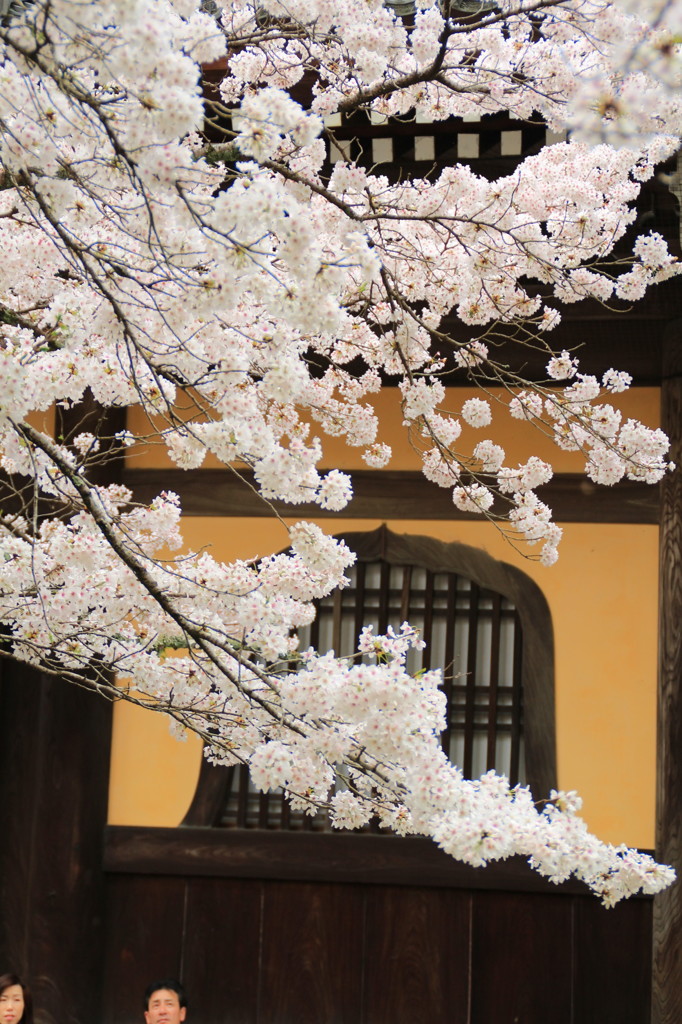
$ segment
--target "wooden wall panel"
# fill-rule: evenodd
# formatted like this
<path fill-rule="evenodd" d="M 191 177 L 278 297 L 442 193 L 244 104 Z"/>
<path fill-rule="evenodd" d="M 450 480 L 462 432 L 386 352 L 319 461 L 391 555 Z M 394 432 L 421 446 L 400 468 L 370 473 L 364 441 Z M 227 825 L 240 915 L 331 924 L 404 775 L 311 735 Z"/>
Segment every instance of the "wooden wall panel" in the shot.
<path fill-rule="evenodd" d="M 101 1014 L 102 1024 L 140 1024 L 143 1010 L 143 994 L 148 984 L 156 979 L 182 976 L 186 933 L 186 903 L 188 882 L 183 878 L 138 876 L 110 878 L 107 896 L 107 927 L 106 934 L 104 996 Z"/>
<path fill-rule="evenodd" d="M 185 938 L 183 953 L 183 978 L 190 1000 L 188 1021 L 209 1024 L 253 1024 L 258 1018 L 258 980 L 264 883 L 255 881 L 192 879 L 188 886 Z"/>
<path fill-rule="evenodd" d="M 575 987 L 574 1016 L 575 1024 L 646 1024 L 650 1019 L 651 987 L 651 965 L 649 952 L 652 939 L 652 908 L 650 900 L 635 899 L 623 902 L 610 909 L 604 908 L 595 898 L 575 898 L 575 926 L 574 941 Z"/>
<path fill-rule="evenodd" d="M 264 892 L 262 958 L 258 1021 L 278 1024 L 360 1024 L 363 968 L 362 945 L 364 911 L 362 890 L 358 887 L 323 884 L 288 883 L 269 883 Z"/>
<path fill-rule="evenodd" d="M 362 1024 L 413 1024 L 422 1020 L 434 1024 L 468 1024 L 469 946 L 472 896 L 468 893 L 455 890 L 430 890 L 410 888 L 375 887 L 367 891 L 367 910 L 365 940 L 365 1012 Z"/>
<path fill-rule="evenodd" d="M 103 841 L 107 794 L 111 721 L 110 706 L 102 699 L 57 679 L 48 678 L 20 663 L 4 662 L 0 687 L 0 805 L 3 811 L 2 841 L 0 845 L 0 969 L 17 971 L 31 983 L 42 1023 L 89 1024 L 97 1020 L 100 996 L 104 909 Z"/>
<path fill-rule="evenodd" d="M 39 727 L 40 697 L 40 678 L 28 670 L 22 681 L 11 662 L 0 662 L 0 798 L 3 810 L 3 833 L 0 848 L 0 962 L 4 968 L 29 977 L 31 970 L 27 930 L 33 886 L 34 854 L 31 842 L 35 818 L 40 801 L 44 768 L 44 757 L 40 746 L 33 746 Z"/>
<path fill-rule="evenodd" d="M 531 897 L 510 893 L 476 893 L 473 903 L 471 969 L 472 984 L 470 1024 L 574 1024 L 572 1013 L 572 900 L 540 895 Z"/>
<path fill-rule="evenodd" d="M 93 1024 L 141 1024 L 141 995 L 154 976 L 181 974 L 190 998 L 189 1024 L 611 1024 L 648 1024 L 652 900 L 637 899 L 607 912 L 593 897 L 557 891 L 550 893 L 325 882 L 111 874 L 104 1012 Z"/>
<path fill-rule="evenodd" d="M 661 484 L 662 498 L 660 536 L 659 614 L 660 618 L 657 743 L 657 801 L 656 854 L 659 859 L 674 866 L 680 876 L 682 872 L 682 469 L 682 318 L 668 326 L 664 355 L 664 378 L 661 391 L 662 426 L 671 440 L 670 456 L 677 465 L 677 471 L 667 476 Z M 654 912 L 652 1017 L 654 1024 L 678 1024 L 682 1017 L 682 887 L 679 883 L 656 897 Z"/>

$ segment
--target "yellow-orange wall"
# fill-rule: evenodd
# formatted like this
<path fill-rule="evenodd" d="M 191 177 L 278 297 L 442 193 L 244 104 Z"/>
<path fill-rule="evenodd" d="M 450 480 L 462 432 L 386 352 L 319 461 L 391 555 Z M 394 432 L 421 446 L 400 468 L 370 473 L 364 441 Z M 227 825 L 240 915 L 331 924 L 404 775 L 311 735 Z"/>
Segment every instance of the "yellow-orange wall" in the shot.
<path fill-rule="evenodd" d="M 558 766 L 560 787 L 579 790 L 584 799 L 584 815 L 590 827 L 606 840 L 645 847 L 654 845 L 655 710 L 657 630 L 658 529 L 652 526 L 566 524 L 559 562 L 549 570 L 525 559 L 488 523 L 394 520 L 387 523 L 394 532 L 427 534 L 446 541 L 456 540 L 485 549 L 493 556 L 517 565 L 539 584 L 549 603 L 555 631 Z M 170 737 L 164 717 L 120 703 L 115 709 L 109 811 L 112 824 L 176 825 L 182 818 L 194 790 L 200 762 L 200 748 L 195 736 L 182 743 Z M 212 553 L 218 558 L 255 557 L 287 546 L 286 527 L 268 519 L 184 519 L 184 536 L 189 547 L 211 543 Z M 500 419 L 494 438 L 508 449 L 511 464 L 527 457 L 528 426 Z M 655 426 L 658 421 L 658 392 L 653 389 L 639 389 L 626 396 L 627 413 Z M 329 533 L 376 528 L 380 521 L 336 519 L 320 521 Z M 399 437 L 401 432 L 398 408 L 383 409 L 384 436 Z M 417 456 L 404 448 L 388 468 L 418 468 Z M 575 457 L 560 452 L 554 463 L 558 470 L 573 471 L 581 468 Z M 451 394 L 453 410 L 466 397 L 459 389 Z M 533 447 L 536 454 L 549 453 L 549 442 L 541 441 Z M 342 463 L 351 468 L 363 464 L 347 456 Z"/>

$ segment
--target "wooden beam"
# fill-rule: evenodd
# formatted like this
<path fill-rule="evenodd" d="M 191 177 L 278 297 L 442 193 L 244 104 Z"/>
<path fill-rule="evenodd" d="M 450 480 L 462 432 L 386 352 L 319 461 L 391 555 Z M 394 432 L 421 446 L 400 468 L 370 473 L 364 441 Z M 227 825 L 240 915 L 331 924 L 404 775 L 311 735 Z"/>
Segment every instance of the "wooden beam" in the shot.
<path fill-rule="evenodd" d="M 660 611 L 659 672 L 657 742 L 657 825 L 656 852 L 659 859 L 672 865 L 682 876 L 682 473 L 679 469 L 662 484 L 659 603 Z M 652 1024 L 678 1024 L 682 1017 L 682 884 L 678 883 L 655 898 L 654 904 Z M 662 426 L 672 440 L 671 457 L 679 467 L 682 463 L 682 318 L 670 326 L 666 349 L 666 374 L 662 386 Z"/>
<path fill-rule="evenodd" d="M 587 895 L 588 889 L 573 879 L 557 886 L 530 869 L 524 857 L 517 857 L 481 869 L 462 864 L 439 849 L 433 841 L 424 838 L 341 833 L 279 832 L 262 830 L 184 827 L 172 828 L 150 828 L 130 826 L 107 826 L 104 865 L 109 873 L 268 879 L 401 885 L 554 893 Z"/>
<path fill-rule="evenodd" d="M 282 502 L 266 503 L 253 488 L 253 474 L 245 471 L 239 475 L 228 469 L 144 469 L 126 468 L 121 481 L 131 489 L 135 500 L 148 504 L 162 491 L 169 490 L 179 494 L 184 513 L 189 516 L 270 517 L 275 509 L 279 515 L 292 518 L 371 518 L 385 520 L 415 519 L 420 520 L 481 520 L 480 516 L 461 512 L 453 505 L 450 490 L 441 488 L 430 482 L 418 471 L 385 471 L 357 470 L 352 472 L 354 498 L 342 513 L 325 510 L 314 504 L 290 505 Z M 658 524 L 659 491 L 657 487 L 631 481 L 624 481 L 612 487 L 597 486 L 580 474 L 557 474 L 549 484 L 539 489 L 537 494 L 552 508 L 556 522 Z"/>

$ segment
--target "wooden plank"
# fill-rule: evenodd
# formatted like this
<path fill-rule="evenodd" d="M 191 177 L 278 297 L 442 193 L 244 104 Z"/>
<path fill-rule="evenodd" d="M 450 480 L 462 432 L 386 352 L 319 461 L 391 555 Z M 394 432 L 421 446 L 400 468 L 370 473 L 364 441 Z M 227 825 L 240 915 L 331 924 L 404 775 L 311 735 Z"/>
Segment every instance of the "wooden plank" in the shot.
<path fill-rule="evenodd" d="M 253 475 L 246 472 L 241 474 L 249 486 L 229 469 L 138 469 L 130 466 L 124 470 L 122 482 L 133 491 L 134 500 L 149 504 L 161 491 L 170 490 L 179 495 L 184 513 L 190 516 L 271 517 L 274 509 L 284 517 L 338 518 L 339 514 L 312 504 L 290 505 L 280 502 L 266 503 L 252 489 Z M 352 474 L 354 496 L 343 514 L 344 518 L 411 519 L 424 520 L 481 521 L 481 516 L 460 511 L 453 505 L 450 490 L 441 488 L 430 482 L 418 471 L 356 470 Z M 576 522 L 658 524 L 659 493 L 657 487 L 633 481 L 623 481 L 611 487 L 597 486 L 580 474 L 557 474 L 550 483 L 538 489 L 539 496 L 552 508 L 556 522 Z"/>
<path fill-rule="evenodd" d="M 360 887 L 317 884 L 273 883 L 264 886 L 264 899 L 258 1020 L 266 1024 L 321 1024 L 359 1024 L 363 970 L 363 948 L 362 943 L 364 895 Z"/>
<path fill-rule="evenodd" d="M 39 804 L 35 796 L 40 793 L 44 768 L 44 753 L 40 744 L 33 749 L 36 734 L 40 731 L 40 677 L 27 667 L 23 679 L 18 678 L 16 667 L 10 662 L 0 661 L 0 799 L 3 809 L 4 826 L 0 854 L 0 962 L 9 969 L 29 979 L 32 966 L 27 948 L 28 931 L 33 885 L 33 861 L 35 853 L 31 838 Z"/>
<path fill-rule="evenodd" d="M 366 944 L 363 1024 L 414 1024 L 419 1021 L 427 1021 L 431 1024 L 468 1024 L 469 952 L 471 894 L 452 890 L 376 887 L 367 891 Z"/>
<path fill-rule="evenodd" d="M 572 900 L 561 900 L 545 895 L 529 895 L 513 893 L 477 893 L 473 896 L 471 970 L 472 983 L 470 1024 L 583 1024 L 571 1015 L 571 960 Z"/>
<path fill-rule="evenodd" d="M 111 706 L 101 698 L 56 678 L 41 675 L 23 663 L 6 662 L 2 668 L 0 724 L 0 805 L 3 809 L 3 840 L 0 846 L 0 954 L 4 969 L 12 968 L 33 983 L 36 1008 L 47 1020 L 98 1020 L 102 961 L 104 882 L 101 865 L 108 792 L 111 721 Z M 83 429 L 102 435 L 101 463 L 93 466 L 92 479 L 97 483 L 112 482 L 116 477 L 118 447 L 112 436 L 124 425 L 124 410 L 102 410 L 89 398 L 71 409 L 57 409 L 56 432 L 68 442 Z"/>
<path fill-rule="evenodd" d="M 197 785 L 191 804 L 181 824 L 185 826 L 204 826 L 211 827 L 217 825 L 226 803 L 230 782 L 230 767 L 211 764 L 206 758 L 202 757 Z"/>
<path fill-rule="evenodd" d="M 486 755 L 486 771 L 495 769 L 498 722 L 498 695 L 500 651 L 501 613 L 501 596 L 494 593 L 492 600 L 493 609 L 490 664 L 490 673 L 488 707 L 488 721 Z M 511 775 L 512 781 L 515 776 Z"/>
<path fill-rule="evenodd" d="M 662 484 L 662 507 L 660 535 L 659 613 L 660 617 L 657 751 L 657 829 L 656 848 L 658 858 L 675 866 L 679 876 L 682 872 L 682 473 L 679 469 Z M 652 1021 L 656 1024 L 677 1024 L 682 1018 L 682 887 L 679 883 L 656 898 L 654 909 L 653 978 Z M 679 467 L 682 463 L 682 319 L 670 326 L 666 360 L 667 376 L 662 385 L 662 425 L 672 441 L 671 457 Z"/>
<path fill-rule="evenodd" d="M 0 952 L 4 969 L 14 969 L 32 983 L 36 1006 L 48 1020 L 98 1020 L 103 932 L 103 878 L 101 870 L 103 832 L 106 816 L 111 722 L 111 708 L 104 700 L 57 679 L 48 678 L 19 663 L 5 662 L 2 667 L 0 722 L 0 804 L 3 809 L 2 842 L 0 846 Z"/>
<path fill-rule="evenodd" d="M 466 689 L 464 721 L 464 753 L 462 767 L 465 778 L 473 778 L 474 729 L 474 710 L 477 684 L 476 671 L 478 636 L 478 607 L 480 596 L 480 587 L 472 580 L 471 585 L 468 621 L 468 632 L 467 655 L 465 682 Z"/>
<path fill-rule="evenodd" d="M 360 561 L 356 567 L 356 583 L 355 606 L 354 629 L 354 636 L 359 638 L 362 630 L 365 624 L 364 615 L 365 594 L 366 580 L 366 564 Z"/>
<path fill-rule="evenodd" d="M 574 1024 L 649 1024 L 651 1002 L 651 960 L 649 954 L 652 936 L 652 901 L 623 901 L 610 910 L 605 908 L 595 899 L 575 898 L 574 966 Z"/>
<path fill-rule="evenodd" d="M 104 869 L 112 873 L 161 874 L 195 877 L 259 878 L 268 879 L 355 882 L 483 889 L 503 889 L 547 893 L 585 893 L 585 886 L 575 881 L 555 886 L 531 870 L 521 856 L 479 870 L 459 863 L 439 849 L 431 840 L 416 837 L 400 838 L 388 835 L 261 832 L 250 830 L 191 828 L 149 828 L 126 826 L 107 826 Z"/>
<path fill-rule="evenodd" d="M 464 892 L 434 888 L 342 885 L 121 875 L 110 879 L 104 1013 L 94 1018 L 107 1024 L 139 1024 L 141 995 L 148 982 L 157 977 L 181 975 L 188 990 L 192 1024 L 345 1024 L 491 1024 L 648 1024 L 648 949 L 651 933 L 651 901 L 635 900 L 607 912 L 592 898 L 498 892 Z"/>
<path fill-rule="evenodd" d="M 544 724 L 540 716 L 535 715 L 532 706 L 530 716 L 523 706 L 523 644 L 521 631 L 516 628 L 514 639 L 511 734 L 510 769 L 510 780 L 518 779 L 521 761 L 521 741 L 524 721 L 533 723 L 534 727 L 529 734 L 530 752 L 526 750 L 526 766 L 529 786 L 536 795 L 547 791 L 547 787 L 542 788 L 532 771 L 533 759 L 533 744 L 537 742 L 539 733 L 541 734 L 543 743 L 547 743 L 547 736 L 551 735 L 556 725 L 550 720 L 546 710 Z M 535 656 L 538 661 L 542 656 L 542 651 L 537 651 L 537 637 L 534 643 L 527 644 L 527 648 L 536 648 Z M 518 610 L 515 614 L 515 620 L 519 619 Z M 526 705 L 530 702 L 526 694 Z M 554 758 L 555 754 L 553 750 L 550 757 Z"/>
<path fill-rule="evenodd" d="M 249 787 L 249 774 L 243 766 L 237 766 L 238 778 L 238 791 L 237 814 L 237 826 L 243 829 L 246 825 L 246 821 L 248 805 Z"/>
<path fill-rule="evenodd" d="M 183 945 L 186 933 L 185 906 L 187 885 L 185 879 L 168 877 L 128 877 L 114 876 L 107 880 L 106 936 L 104 954 L 105 968 L 101 1011 L 88 1019 L 106 1024 L 142 1024 L 143 996 L 146 986 L 155 980 L 170 977 L 181 979 Z"/>
<path fill-rule="evenodd" d="M 380 579 L 378 597 L 378 632 L 380 635 L 386 633 L 388 626 L 388 611 L 389 591 L 390 565 L 386 562 L 382 562 L 380 568 Z"/>
<path fill-rule="evenodd" d="M 433 644 L 434 596 L 434 572 L 430 570 L 426 570 L 425 576 L 424 593 L 424 606 L 423 615 L 422 638 L 426 646 L 422 653 L 422 668 L 425 670 L 430 670 L 432 666 Z M 410 618 L 408 614 L 403 621 Z"/>
<path fill-rule="evenodd" d="M 334 592 L 332 600 L 333 604 L 332 619 L 332 649 L 339 653 L 342 651 L 341 631 L 343 591 L 338 589 Z"/>
<path fill-rule="evenodd" d="M 453 696 L 453 681 L 455 669 L 456 604 L 458 579 L 455 573 L 449 573 L 448 578 L 448 583 L 446 613 L 446 630 L 443 665 L 443 681 L 442 688 L 446 698 L 448 707 L 451 708 Z M 450 749 L 452 711 L 448 713 L 446 726 L 441 735 L 441 740 L 444 751 L 448 754 Z"/>
<path fill-rule="evenodd" d="M 186 922 L 182 960 L 183 980 L 187 990 L 189 1003 L 188 1021 L 194 1024 L 252 1024 L 258 1020 L 258 970 L 262 921 L 262 882 L 243 880 L 192 879 L 188 884 Z"/>

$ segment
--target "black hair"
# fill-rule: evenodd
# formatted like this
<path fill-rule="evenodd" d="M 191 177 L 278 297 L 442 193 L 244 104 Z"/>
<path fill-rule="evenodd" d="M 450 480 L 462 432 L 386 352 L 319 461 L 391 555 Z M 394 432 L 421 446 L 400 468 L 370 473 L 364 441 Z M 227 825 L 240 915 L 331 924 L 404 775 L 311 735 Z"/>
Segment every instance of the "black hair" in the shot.
<path fill-rule="evenodd" d="M 144 1006 L 145 1012 L 149 1007 L 149 1002 L 153 994 L 160 990 L 167 990 L 175 992 L 178 997 L 180 1008 L 186 1008 L 188 1004 L 185 990 L 183 984 L 176 979 L 170 978 L 165 978 L 153 982 L 148 985 L 144 994 Z"/>
<path fill-rule="evenodd" d="M 33 1005 L 32 996 L 29 988 L 21 979 L 18 975 L 10 972 L 0 975 L 0 995 L 8 988 L 17 985 L 21 987 L 24 1000 L 24 1010 L 21 1018 L 19 1024 L 33 1024 Z"/>

